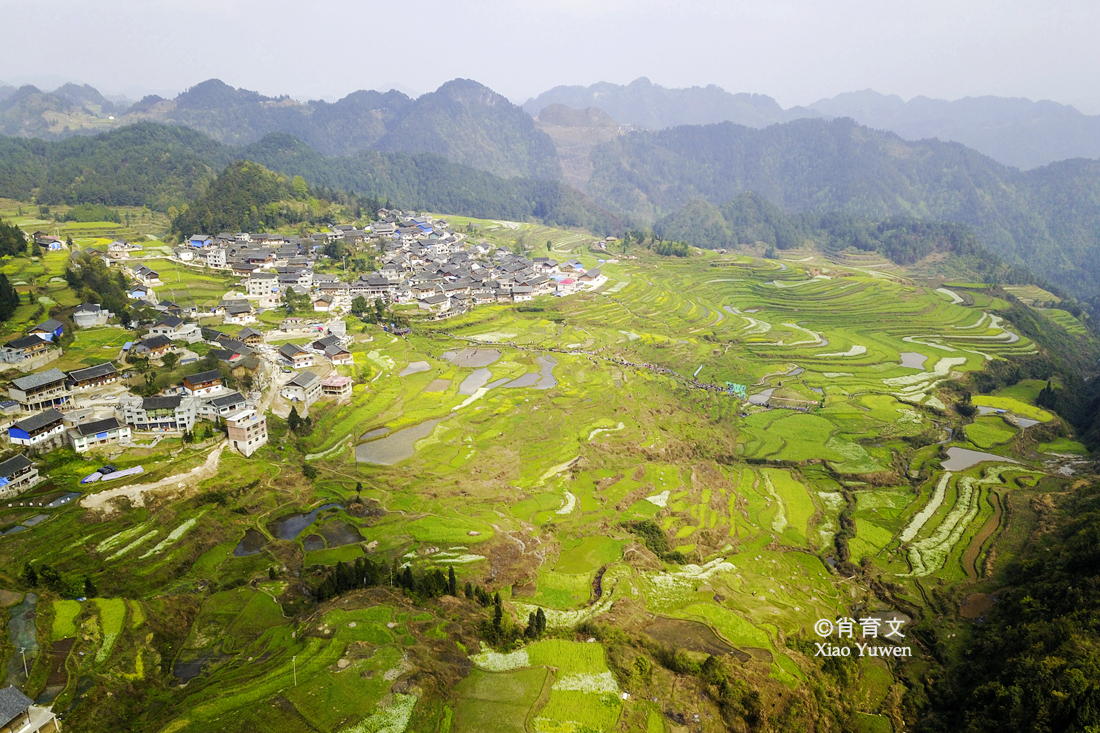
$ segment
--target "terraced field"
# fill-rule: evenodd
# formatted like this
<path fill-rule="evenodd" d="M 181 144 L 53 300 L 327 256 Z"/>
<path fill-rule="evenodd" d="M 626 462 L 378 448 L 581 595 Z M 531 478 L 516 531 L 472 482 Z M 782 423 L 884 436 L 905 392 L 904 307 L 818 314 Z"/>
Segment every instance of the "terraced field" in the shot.
<path fill-rule="evenodd" d="M 314 405 L 311 428 L 296 436 L 272 417 L 272 442 L 249 461 L 225 453 L 219 476 L 203 482 L 185 499 L 122 507 L 112 515 L 84 514 L 75 503 L 32 528 L 0 539 L 4 560 L 25 556 L 94 580 L 103 595 L 129 604 L 59 607 L 46 634 L 74 634 L 97 618 L 97 633 L 80 635 L 77 650 L 114 674 L 153 677 L 164 685 L 162 702 L 140 714 L 137 729 L 177 731 L 263 727 L 275 730 L 665 730 L 703 709 L 698 696 L 678 695 L 671 672 L 625 673 L 612 637 L 591 638 L 604 623 L 636 638 L 691 639 L 730 659 L 774 701 L 805 694 L 819 664 L 805 652 L 815 622 L 864 610 L 920 612 L 928 582 L 979 583 L 1015 500 L 1056 468 L 1040 459 L 1079 446 L 1068 439 L 1045 443 L 1046 454 L 1014 452 L 1021 428 L 992 413 L 962 425 L 944 385 L 994 361 L 1035 353 L 1036 346 L 1002 319 L 996 294 L 924 285 L 871 256 L 803 254 L 781 261 L 701 254 L 688 258 L 620 258 L 587 250 L 588 236 L 517 225 L 465 220 L 495 244 L 517 239 L 603 269 L 609 281 L 597 291 L 509 306 L 480 307 L 465 315 L 417 327 L 407 339 L 354 323 L 357 387 L 349 402 Z M 488 610 L 464 597 L 423 601 L 391 587 L 406 568 L 418 574 L 454 570 L 459 588 L 469 582 L 501 595 L 506 628 L 526 626 L 531 614 L 544 613 L 548 636 L 479 653 Z M 369 557 L 385 569 L 384 587 L 344 594 L 317 606 L 310 597 L 328 568 Z M 871 666 L 858 673 L 874 683 L 859 708 L 868 728 L 881 729 L 898 667 Z M 1020 384 L 978 405 L 1040 420 L 1031 385 Z M 157 454 L 158 470 L 173 476 L 200 459 L 181 445 Z M 274 530 L 280 518 L 322 507 L 313 524 L 287 540 Z M 948 449 L 990 452 L 970 466 L 945 471 Z M 55 483 L 72 482 L 82 460 L 51 466 Z M 0 527 L 16 526 L 39 508 L 10 507 Z M 857 579 L 860 572 L 889 584 L 890 601 Z M 142 648 L 146 626 L 155 628 L 159 645 Z"/>

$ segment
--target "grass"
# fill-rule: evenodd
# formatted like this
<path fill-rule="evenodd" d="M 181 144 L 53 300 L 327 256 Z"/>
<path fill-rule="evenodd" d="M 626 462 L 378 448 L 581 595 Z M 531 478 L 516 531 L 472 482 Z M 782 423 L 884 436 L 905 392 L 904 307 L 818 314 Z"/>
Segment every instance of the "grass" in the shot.
<path fill-rule="evenodd" d="M 555 567 L 555 572 L 567 574 L 577 574 L 591 572 L 602 566 L 621 558 L 622 549 L 627 543 L 621 540 L 617 540 L 605 537 L 588 537 L 581 539 L 569 541 L 563 545 L 563 549 Z"/>
<path fill-rule="evenodd" d="M 78 632 L 76 620 L 81 611 L 81 604 L 74 600 L 58 600 L 53 602 L 54 616 L 50 639 L 57 640 L 69 638 L 76 636 Z"/>
<path fill-rule="evenodd" d="M 970 442 L 982 449 L 987 449 L 1010 440 L 1016 435 L 1016 429 L 1008 425 L 1001 418 L 993 416 L 978 417 L 972 424 L 965 426 L 965 433 Z"/>
<path fill-rule="evenodd" d="M 460 697 L 455 709 L 455 720 L 454 733 L 461 733 L 465 731 L 493 733 L 524 733 L 527 719 L 543 691 L 549 676 L 548 670 L 542 666 L 508 672 L 490 673 L 475 669 L 455 687 L 455 693 Z"/>
<path fill-rule="evenodd" d="M 1088 455 L 1089 451 L 1087 447 L 1081 443 L 1068 438 L 1062 437 L 1050 442 L 1039 444 L 1038 449 L 1040 453 L 1059 453 L 1077 455 Z"/>
<path fill-rule="evenodd" d="M 1022 417 L 1046 422 L 1054 417 L 1047 411 L 1003 394 L 998 396 L 978 395 L 972 397 L 973 405 L 991 407 L 1012 412 Z"/>
<path fill-rule="evenodd" d="M 103 637 L 100 648 L 96 653 L 95 660 L 98 665 L 105 662 L 110 656 L 112 650 L 123 628 L 126 612 L 126 605 L 123 599 L 113 598 L 109 599 L 97 598 L 95 602 L 99 609 L 100 620 Z"/>

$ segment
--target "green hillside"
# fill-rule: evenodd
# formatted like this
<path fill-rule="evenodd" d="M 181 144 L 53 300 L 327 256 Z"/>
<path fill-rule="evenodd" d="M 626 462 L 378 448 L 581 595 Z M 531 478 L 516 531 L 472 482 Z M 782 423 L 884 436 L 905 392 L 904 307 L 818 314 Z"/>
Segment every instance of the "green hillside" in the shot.
<path fill-rule="evenodd" d="M 692 199 L 701 198 L 720 206 L 744 192 L 753 192 L 788 212 L 842 212 L 873 219 L 903 215 L 969 224 L 990 250 L 1012 264 L 1022 265 L 1080 295 L 1094 295 L 1100 287 L 1100 259 L 1096 255 L 1100 227 L 1099 200 L 1100 162 L 1080 160 L 1058 163 L 1024 173 L 1002 165 L 962 145 L 929 140 L 913 142 L 858 126 L 850 120 L 801 120 L 757 130 L 728 123 L 629 134 L 598 147 L 593 154 L 595 169 L 587 190 L 595 202 L 613 212 L 651 222 L 674 212 Z"/>

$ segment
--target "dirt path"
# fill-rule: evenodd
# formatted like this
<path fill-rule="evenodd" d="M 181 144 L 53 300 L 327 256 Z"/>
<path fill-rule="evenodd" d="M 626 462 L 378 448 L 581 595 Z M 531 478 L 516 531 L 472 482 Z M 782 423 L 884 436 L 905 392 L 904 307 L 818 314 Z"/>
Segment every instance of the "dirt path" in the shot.
<path fill-rule="evenodd" d="M 194 488 L 199 482 L 215 475 L 222 452 L 227 446 L 229 442 L 221 442 L 207 457 L 204 463 L 185 473 L 165 478 L 152 483 L 125 486 L 100 492 L 85 497 L 79 502 L 83 507 L 102 511 L 108 515 L 114 512 L 112 500 L 118 497 L 126 497 L 136 506 L 144 506 L 144 495 L 149 492 L 170 487 L 181 493 L 189 488 Z"/>
<path fill-rule="evenodd" d="M 999 526 L 1003 512 L 1002 502 L 998 493 L 991 491 L 989 497 L 995 508 L 995 513 L 986 523 L 981 530 L 973 539 L 963 556 L 963 565 L 970 581 L 977 581 L 980 576 L 977 566 L 977 561 L 982 547 L 987 540 L 995 533 Z"/>

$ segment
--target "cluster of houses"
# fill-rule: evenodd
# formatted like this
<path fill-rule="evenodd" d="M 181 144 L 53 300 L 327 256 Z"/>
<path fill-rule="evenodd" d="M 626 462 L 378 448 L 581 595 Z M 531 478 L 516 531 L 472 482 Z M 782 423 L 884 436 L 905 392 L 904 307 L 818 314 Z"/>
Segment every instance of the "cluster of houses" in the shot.
<path fill-rule="evenodd" d="M 607 280 L 598 269 L 586 269 L 579 261 L 560 262 L 549 257 L 526 258 L 484 243 L 469 243 L 464 234 L 452 231 L 446 221 L 395 211 L 381 210 L 379 220 L 362 230 L 346 224 L 306 237 L 248 233 L 195 234 L 174 251 L 174 258 L 182 263 L 230 271 L 242 277 L 241 293 L 227 295 L 209 314 L 222 317 L 225 324 L 244 325 L 255 322 L 258 311 L 279 306 L 287 289 L 310 298 L 314 312 L 349 312 L 356 298 L 398 304 L 413 304 L 435 316 L 460 313 L 482 303 L 522 302 L 543 294 L 566 295 L 599 286 Z M 380 254 L 380 268 L 351 280 L 342 280 L 338 275 L 316 272 L 314 265 L 320 251 L 331 242 L 372 245 Z M 155 287 L 162 284 L 160 273 L 140 263 L 129 270 L 136 284 L 130 291 L 130 297 L 156 303 Z M 110 245 L 120 258 L 127 256 L 126 243 L 117 242 Z"/>
<path fill-rule="evenodd" d="M 8 390 L 8 400 L 0 403 L 0 413 L 16 418 L 5 429 L 10 443 L 43 452 L 67 444 L 78 452 L 131 443 L 134 433 L 188 433 L 199 420 L 224 421 L 231 447 L 248 457 L 268 441 L 266 418 L 253 399 L 227 387 L 221 370 L 204 371 L 184 377 L 182 384 L 151 397 L 108 389 L 123 378 L 114 364 L 107 362 L 68 371 L 52 368 L 14 378 Z M 345 339 L 336 333 L 321 334 L 305 345 L 284 344 L 277 349 L 264 346 L 264 333 L 247 327 L 232 335 L 193 324 L 176 315 L 165 315 L 142 341 L 126 345 L 123 351 L 161 358 L 181 341 L 188 345 L 203 342 L 213 347 L 207 352 L 228 366 L 234 377 L 254 374 L 261 364 L 261 348 L 286 371 L 299 371 L 282 388 L 280 393 L 306 415 L 311 405 L 322 399 L 341 399 L 350 396 L 354 380 L 334 372 L 325 379 L 308 369 L 327 360 L 336 366 L 354 363 Z M 32 487 L 40 479 L 32 462 L 20 455 L 0 463 L 0 498 L 10 497 Z M 45 321 L 26 336 L 47 345 L 60 336 L 65 326 L 55 321 Z M 99 402 L 100 406 L 80 409 L 81 397 L 85 403 Z"/>

